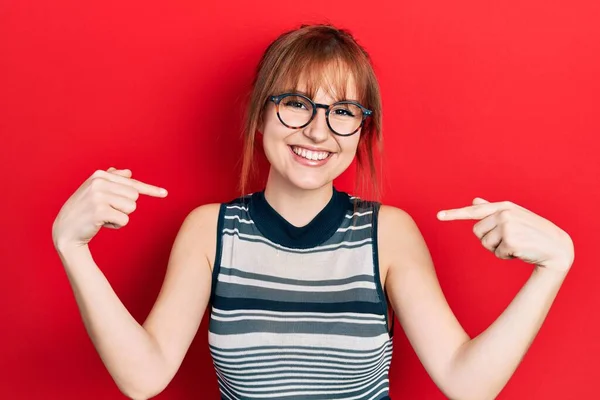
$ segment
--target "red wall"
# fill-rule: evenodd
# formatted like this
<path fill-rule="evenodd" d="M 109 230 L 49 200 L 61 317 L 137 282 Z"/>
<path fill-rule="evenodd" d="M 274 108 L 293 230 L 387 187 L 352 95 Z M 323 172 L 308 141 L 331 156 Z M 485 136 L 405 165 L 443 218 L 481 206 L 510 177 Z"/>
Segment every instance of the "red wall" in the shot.
<path fill-rule="evenodd" d="M 445 294 L 457 316 L 471 336 L 480 333 L 502 311 L 528 277 L 531 267 L 518 261 L 501 261 L 483 249 L 471 231 L 472 222 L 438 222 L 434 216 L 439 209 L 468 205 L 476 195 L 494 201 L 509 199 L 550 219 L 570 233 L 576 245 L 576 261 L 542 329 L 500 399 L 579 399 L 597 397 L 599 346 L 598 324 L 600 265 L 597 259 L 599 184 L 600 7 L 596 1 L 424 1 L 379 3 L 349 0 L 342 3 L 318 1 L 286 2 L 178 2 L 106 1 L 91 6 L 88 2 L 57 0 L 51 2 L 4 0 L 0 5 L 0 165 L 4 194 L 0 199 L 3 215 L 1 261 L 0 397 L 8 399 L 113 399 L 122 398 L 86 335 L 74 299 L 51 239 L 51 225 L 61 205 L 96 168 L 131 168 L 135 178 L 166 187 L 171 193 L 166 199 L 142 197 L 129 225 L 120 231 L 104 230 L 90 244 L 94 257 L 129 310 L 142 322 L 158 294 L 174 237 L 185 215 L 198 204 L 232 199 L 239 170 L 240 95 L 249 84 L 257 62 L 265 47 L 280 33 L 303 22 L 329 21 L 351 30 L 372 55 L 382 88 L 386 153 L 385 202 L 404 208 L 415 218 L 429 244 Z M 216 380 L 208 353 L 206 319 L 180 370 L 160 399 L 217 398 Z M 390 381 L 394 398 L 442 399 L 399 329 Z M 345 175 L 338 184 L 351 191 L 351 177 Z"/>

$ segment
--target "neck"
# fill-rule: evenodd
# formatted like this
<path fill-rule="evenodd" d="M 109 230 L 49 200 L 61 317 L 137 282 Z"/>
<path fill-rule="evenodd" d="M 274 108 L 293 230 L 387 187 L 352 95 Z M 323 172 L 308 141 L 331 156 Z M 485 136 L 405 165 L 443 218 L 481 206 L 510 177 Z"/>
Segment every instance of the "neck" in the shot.
<path fill-rule="evenodd" d="M 331 182 L 317 189 L 302 189 L 292 185 L 271 168 L 267 181 L 264 194 L 267 201 L 271 207 L 291 224 L 297 227 L 301 227 L 306 225 L 325 207 L 332 197 L 333 191 L 333 184 Z"/>

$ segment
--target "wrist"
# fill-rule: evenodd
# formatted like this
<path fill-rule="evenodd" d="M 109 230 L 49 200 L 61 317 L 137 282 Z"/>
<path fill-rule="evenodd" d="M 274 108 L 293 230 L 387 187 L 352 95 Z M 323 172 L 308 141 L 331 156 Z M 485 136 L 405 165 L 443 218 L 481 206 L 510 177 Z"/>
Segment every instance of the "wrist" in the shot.
<path fill-rule="evenodd" d="M 56 243 L 55 246 L 56 250 L 60 257 L 64 260 L 71 259 L 79 257 L 83 255 L 89 254 L 89 248 L 87 244 L 83 245 L 79 245 L 62 243 Z"/>
<path fill-rule="evenodd" d="M 552 268 L 541 266 L 536 266 L 532 273 L 532 277 L 546 281 L 551 282 L 555 282 L 562 285 L 562 282 L 566 277 L 570 269 L 571 268 Z"/>

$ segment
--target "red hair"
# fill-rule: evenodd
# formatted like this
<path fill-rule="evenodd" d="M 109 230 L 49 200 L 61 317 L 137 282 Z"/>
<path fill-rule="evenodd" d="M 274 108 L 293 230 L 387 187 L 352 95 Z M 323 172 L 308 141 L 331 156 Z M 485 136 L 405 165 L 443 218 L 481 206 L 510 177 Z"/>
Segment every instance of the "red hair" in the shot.
<path fill-rule="evenodd" d="M 258 65 L 246 111 L 243 130 L 244 145 L 240 187 L 241 195 L 245 194 L 250 176 L 254 174 L 255 138 L 256 131 L 262 120 L 269 96 L 295 90 L 301 76 L 306 79 L 306 93 L 313 99 L 318 88 L 327 89 L 340 100 L 345 99 L 349 72 L 355 80 L 357 101 L 373 112 L 362 127 L 356 156 L 358 169 L 357 184 L 363 189 L 370 183 L 369 188 L 375 197 L 379 197 L 379 187 L 375 165 L 374 152 L 376 146 L 381 152 L 382 144 L 382 107 L 379 87 L 369 55 L 347 30 L 336 28 L 330 25 L 302 25 L 301 27 L 284 33 L 268 46 Z M 367 177 L 364 173 L 365 163 L 369 173 Z M 333 79 L 325 81 L 331 75 Z M 330 75 L 324 72 L 334 72 Z"/>

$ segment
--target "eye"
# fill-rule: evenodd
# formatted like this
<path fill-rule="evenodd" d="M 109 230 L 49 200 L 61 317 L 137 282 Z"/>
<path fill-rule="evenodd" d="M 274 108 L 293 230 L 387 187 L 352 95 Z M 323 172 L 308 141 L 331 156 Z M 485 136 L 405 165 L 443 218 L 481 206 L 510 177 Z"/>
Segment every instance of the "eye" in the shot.
<path fill-rule="evenodd" d="M 287 107 L 296 108 L 300 108 L 300 109 L 304 107 L 305 109 L 307 108 L 305 104 L 299 101 L 291 100 L 287 100 L 289 101 L 285 101 L 284 104 Z"/>
<path fill-rule="evenodd" d="M 350 110 L 343 108 L 337 108 L 333 111 L 336 115 L 354 117 L 355 115 Z"/>

